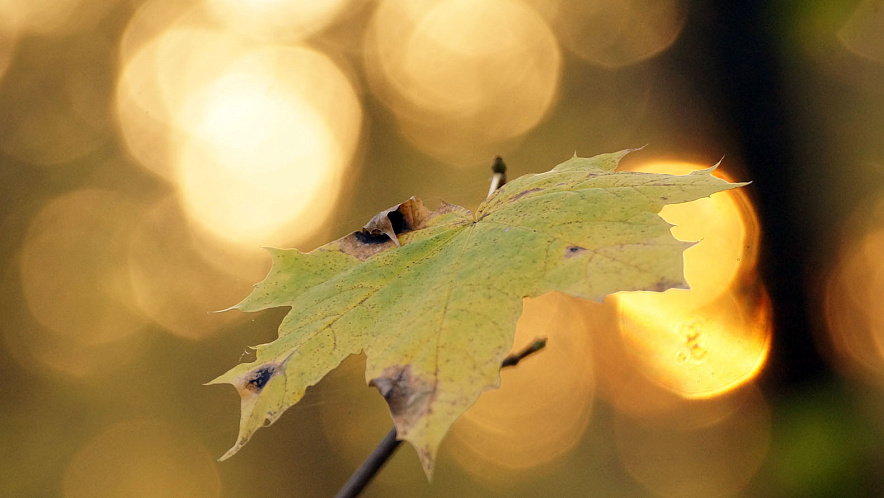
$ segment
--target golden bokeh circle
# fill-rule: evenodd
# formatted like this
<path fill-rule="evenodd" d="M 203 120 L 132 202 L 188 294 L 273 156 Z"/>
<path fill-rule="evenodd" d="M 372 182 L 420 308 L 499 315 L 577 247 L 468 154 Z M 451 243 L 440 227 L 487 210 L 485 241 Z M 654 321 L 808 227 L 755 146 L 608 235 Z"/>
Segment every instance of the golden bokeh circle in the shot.
<path fill-rule="evenodd" d="M 614 2 L 602 0 L 563 0 L 559 4 L 554 23 L 563 44 L 572 52 L 589 62 L 608 68 L 618 68 L 634 64 L 653 57 L 672 45 L 681 32 L 687 17 L 687 4 L 682 0 L 626 0 Z"/>
<path fill-rule="evenodd" d="M 837 32 L 837 38 L 846 49 L 857 55 L 880 65 L 884 65 L 884 14 L 884 10 L 878 2 L 867 0 L 859 3 L 850 17 Z"/>
<path fill-rule="evenodd" d="M 361 105 L 348 78 L 330 58 L 306 47 L 266 46 L 247 52 L 226 66 L 225 71 L 208 84 L 194 91 L 182 106 L 176 120 L 179 127 L 188 131 L 188 138 L 179 151 L 176 170 L 182 203 L 191 219 L 221 238 L 243 246 L 278 245 L 308 238 L 321 228 L 340 192 L 343 177 L 353 158 L 359 140 L 362 118 Z"/>
<path fill-rule="evenodd" d="M 350 0 L 313 0 L 309 1 L 291 0 L 205 0 L 205 5 L 209 13 L 228 28 L 253 39 L 271 41 L 289 42 L 302 39 L 321 30 L 334 21 L 350 7 Z"/>
<path fill-rule="evenodd" d="M 649 307 L 639 309 L 621 303 L 620 332 L 635 362 L 645 375 L 664 387 L 682 396 L 696 398 L 713 397 L 734 389 L 756 377 L 767 360 L 772 335 L 771 328 L 770 304 L 766 294 L 753 296 L 742 293 L 728 294 L 704 306 L 689 310 L 670 305 L 664 300 Z"/>
<path fill-rule="evenodd" d="M 884 386 L 884 312 L 881 305 L 881 297 L 884 293 L 884 230 L 881 222 L 884 205 L 883 201 L 876 209 L 860 209 L 844 230 L 835 265 L 829 271 L 822 287 L 823 312 L 819 314 L 826 324 L 825 335 L 818 338 L 823 353 L 840 370 L 849 375 Z"/>
<path fill-rule="evenodd" d="M 455 1 L 420 1 L 386 0 L 380 4 L 369 28 L 366 43 L 365 67 L 374 92 L 396 116 L 399 129 L 409 141 L 426 153 L 455 165 L 464 166 L 483 161 L 513 144 L 540 123 L 556 99 L 561 74 L 562 58 L 555 36 L 543 18 L 534 10 L 520 2 L 504 0 Z"/>
<path fill-rule="evenodd" d="M 252 274 L 248 277 L 240 278 L 222 270 L 204 259 L 196 247 L 203 242 L 194 236 L 183 211 L 174 198 L 168 197 L 157 201 L 153 207 L 134 223 L 128 250 L 128 269 L 137 305 L 144 314 L 176 336 L 197 340 L 209 337 L 221 328 L 245 321 L 247 317 L 240 313 L 211 313 L 231 306 L 247 295 L 252 286 L 248 283 L 262 279 L 264 268 L 260 265 L 252 265 Z M 215 245 L 214 250 L 224 250 Z"/>
<path fill-rule="evenodd" d="M 205 447 L 188 434 L 177 428 L 153 420 L 135 420 L 115 424 L 97 436 L 78 451 L 65 471 L 63 483 L 63 497 L 68 498 L 91 498 L 99 496 L 140 497 L 174 497 L 189 498 L 221 496 L 221 483 L 215 460 Z"/>
<path fill-rule="evenodd" d="M 448 438 L 449 450 L 461 467 L 474 478 L 502 485 L 516 474 L 537 468 L 567 454 L 579 441 L 589 422 L 592 411 L 595 387 L 592 356 L 592 332 L 578 309 L 585 303 L 575 298 L 554 292 L 525 301 L 523 312 L 518 322 L 515 338 L 515 349 L 519 350 L 540 336 L 549 339 L 545 348 L 526 358 L 516 366 L 501 370 L 501 388 L 484 393 L 453 427 Z"/>
<path fill-rule="evenodd" d="M 30 0 L 26 1 L 12 0 L 0 0 L 0 24 L 6 24 L 21 32 L 30 33 L 48 37 L 63 37 L 93 29 L 104 17 L 108 15 L 120 0 L 104 0 L 100 1 L 78 0 Z"/>
<path fill-rule="evenodd" d="M 676 239 L 697 243 L 685 250 L 684 263 L 684 273 L 691 290 L 674 289 L 664 292 L 668 303 L 684 307 L 697 307 L 714 300 L 728 290 L 744 269 L 752 269 L 756 265 L 761 233 L 760 225 L 753 206 L 744 189 L 736 189 L 717 193 L 691 202 L 665 205 L 658 214 L 673 226 L 671 232 Z M 650 161 L 630 165 L 626 169 L 634 171 L 682 175 L 707 167 L 692 163 L 668 161 Z M 629 293 L 629 300 L 639 307 L 646 304 L 643 299 L 654 301 L 659 298 L 659 293 Z M 736 180 L 720 170 L 715 170 L 715 175 L 732 182 Z"/>
<path fill-rule="evenodd" d="M 133 304 L 133 295 L 125 268 L 125 249 L 130 219 L 135 217 L 139 208 L 120 194 L 101 189 L 84 189 L 58 197 L 44 207 L 30 223 L 20 254 L 20 269 L 22 290 L 30 312 L 42 326 L 84 345 L 113 342 L 137 334 L 145 324 L 144 319 Z"/>
<path fill-rule="evenodd" d="M 203 14 L 190 11 L 175 14 L 170 21 L 150 9 L 130 24 L 122 49 L 125 58 L 117 86 L 116 105 L 118 119 L 127 148 L 140 164 L 175 185 L 188 217 L 197 227 L 241 248 L 289 245 L 312 237 L 330 215 L 359 147 L 362 127 L 362 107 L 350 77 L 331 57 L 306 46 L 278 45 L 250 42 L 231 32 L 211 27 Z M 164 29 L 155 25 L 170 22 Z"/>
<path fill-rule="evenodd" d="M 54 50 L 30 50 L 19 42 L 17 49 L 19 56 L 27 52 L 27 65 L 17 77 L 5 80 L 0 101 L 4 116 L 0 123 L 0 152 L 21 162 L 36 166 L 56 167 L 82 161 L 113 140 L 113 128 L 109 120 L 108 94 L 112 87 L 106 75 L 112 71 L 110 58 L 102 58 L 114 48 L 109 40 L 101 38 L 86 38 L 77 43 L 64 45 Z M 0 33 L 0 74 L 3 66 L 3 37 Z"/>
<path fill-rule="evenodd" d="M 150 29 L 132 21 L 123 40 L 128 42 L 123 48 L 124 57 L 116 88 L 116 110 L 122 138 L 129 152 L 143 167 L 165 179 L 174 181 L 176 174 L 175 157 L 187 137 L 187 130 L 179 127 L 175 119 L 192 93 L 209 84 L 223 73 L 229 62 L 238 58 L 247 50 L 245 42 L 224 32 L 207 27 L 183 22 L 174 23 L 166 29 L 151 34 Z M 148 20 L 154 17 L 143 14 Z"/>
<path fill-rule="evenodd" d="M 668 413 L 650 418 L 636 418 L 620 413 L 615 417 L 614 436 L 621 461 L 631 476 L 655 495 L 665 497 L 701 496 L 706 497 L 729 497 L 738 494 L 750 481 L 762 464 L 770 446 L 771 416 L 766 402 L 757 387 L 750 385 L 723 398 L 699 401 L 684 401 L 670 409 Z"/>
<path fill-rule="evenodd" d="M 15 28 L 6 25 L 0 20 L 0 80 L 1 82 L 15 54 L 15 50 L 18 44 L 19 34 Z"/>
<path fill-rule="evenodd" d="M 82 342 L 79 337 L 52 331 L 32 322 L 28 322 L 7 330 L 3 335 L 5 350 L 22 368 L 38 376 L 69 380 L 73 378 L 84 379 L 107 375 L 128 365 L 142 354 L 147 343 L 145 334 L 132 335 L 113 342 L 96 344 Z"/>
<path fill-rule="evenodd" d="M 736 388 L 755 377 L 766 362 L 772 336 L 771 305 L 764 287 L 759 283 L 755 267 L 760 234 L 758 221 L 748 197 L 740 190 L 730 190 L 688 203 L 665 206 L 659 215 L 674 225 L 671 233 L 680 240 L 700 241 L 684 252 L 684 271 L 690 290 L 672 289 L 662 293 L 618 293 L 615 298 L 619 312 L 619 328 L 625 347 L 640 370 L 654 382 L 679 395 L 689 397 L 713 397 Z M 639 171 L 685 174 L 703 167 L 693 164 L 656 162 L 632 166 Z"/>

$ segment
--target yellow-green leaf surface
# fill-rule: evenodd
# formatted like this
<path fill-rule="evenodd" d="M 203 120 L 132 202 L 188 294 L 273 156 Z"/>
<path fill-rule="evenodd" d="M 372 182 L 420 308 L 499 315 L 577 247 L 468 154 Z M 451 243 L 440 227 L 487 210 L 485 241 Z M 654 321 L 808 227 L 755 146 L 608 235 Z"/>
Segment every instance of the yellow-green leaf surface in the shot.
<path fill-rule="evenodd" d="M 257 429 L 272 422 L 303 397 L 305 391 L 351 354 L 364 353 L 367 359 L 366 378 L 387 400 L 399 437 L 413 444 L 429 477 L 432 472 L 436 452 L 449 427 L 486 390 L 498 387 L 500 363 L 510 350 L 523 299 L 555 290 L 596 301 L 613 292 L 684 287 L 682 251 L 691 244 L 676 240 L 670 233 L 671 226 L 657 215 L 663 205 L 694 200 L 741 184 L 732 184 L 711 175 L 712 168 L 682 176 L 613 171 L 627 151 L 587 158 L 574 157 L 546 173 L 523 176 L 503 186 L 481 204 L 475 215 L 462 207 L 444 203 L 432 213 L 415 197 L 374 217 L 363 229 L 309 252 L 271 249 L 272 267 L 268 275 L 236 309 L 253 311 L 280 306 L 291 306 L 274 342 L 257 347 L 257 361 L 240 364 L 211 382 L 234 384 L 241 396 L 241 422 L 238 440 L 222 459 L 239 451 Z"/>

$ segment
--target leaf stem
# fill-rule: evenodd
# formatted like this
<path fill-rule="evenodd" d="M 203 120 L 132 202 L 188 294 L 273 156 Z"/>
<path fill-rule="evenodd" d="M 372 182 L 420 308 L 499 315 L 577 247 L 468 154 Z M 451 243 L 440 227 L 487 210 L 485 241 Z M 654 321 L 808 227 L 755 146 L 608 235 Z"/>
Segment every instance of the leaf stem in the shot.
<path fill-rule="evenodd" d="M 494 175 L 492 179 L 488 195 L 489 197 L 498 189 L 506 183 L 506 166 L 501 157 L 496 155 L 492 168 Z"/>
<path fill-rule="evenodd" d="M 397 439 L 397 432 L 394 426 L 350 478 L 337 494 L 335 498 L 354 498 L 358 496 L 386 463 L 403 441 Z M 514 366 L 527 357 L 539 351 L 545 347 L 547 342 L 547 338 L 538 338 L 520 352 L 508 356 L 501 362 L 501 368 Z"/>

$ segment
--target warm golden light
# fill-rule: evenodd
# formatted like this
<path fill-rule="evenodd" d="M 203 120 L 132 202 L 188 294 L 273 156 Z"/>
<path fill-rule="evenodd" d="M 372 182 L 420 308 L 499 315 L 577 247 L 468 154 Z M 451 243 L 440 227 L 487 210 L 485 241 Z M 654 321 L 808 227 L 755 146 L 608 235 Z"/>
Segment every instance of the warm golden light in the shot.
<path fill-rule="evenodd" d="M 599 0 L 565 0 L 560 3 L 555 24 L 564 45 L 570 50 L 587 61 L 609 68 L 623 67 L 648 59 L 667 49 L 678 38 L 686 18 L 686 4 L 681 0 L 633 0 L 614 2 Z"/>
<path fill-rule="evenodd" d="M 884 64 L 884 8 L 879 0 L 864 0 L 858 6 L 846 23 L 838 32 L 837 36 L 845 48 L 858 55 L 879 64 Z"/>
<path fill-rule="evenodd" d="M 193 92 L 205 87 L 220 76 L 231 61 L 236 60 L 245 53 L 246 48 L 242 41 L 223 32 L 200 28 L 176 25 L 151 36 L 151 10 L 141 16 L 136 16 L 135 20 L 148 19 L 138 23 L 133 21 L 124 37 L 124 54 L 123 67 L 117 83 L 116 104 L 117 116 L 125 143 L 129 151 L 141 165 L 167 180 L 174 181 L 177 175 L 175 158 L 187 137 L 187 130 L 177 126 L 176 120 L 182 108 Z M 153 5 L 149 3 L 142 10 Z"/>
<path fill-rule="evenodd" d="M 619 413 L 615 421 L 614 434 L 621 461 L 633 478 L 657 496 L 668 497 L 728 497 L 737 495 L 750 481 L 763 462 L 770 445 L 771 421 L 768 407 L 759 390 L 752 385 L 724 397 L 700 401 L 683 401 L 664 414 L 648 418 L 635 418 Z"/>
<path fill-rule="evenodd" d="M 332 22 L 348 7 L 350 0 L 313 0 L 309 1 L 289 0 L 206 0 L 205 4 L 211 13 L 229 28 L 259 40 L 289 41 L 303 38 L 320 30 Z"/>
<path fill-rule="evenodd" d="M 248 53 L 230 65 L 225 72 L 209 85 L 195 91 L 181 109 L 177 122 L 191 137 L 180 152 L 177 177 L 185 207 L 195 221 L 224 239 L 247 246 L 282 244 L 293 239 L 304 239 L 320 228 L 337 198 L 341 178 L 355 151 L 361 120 L 361 108 L 347 78 L 326 56 L 306 48 L 266 47 Z"/>
<path fill-rule="evenodd" d="M 645 372 L 647 365 L 642 364 L 633 347 L 619 331 L 620 315 L 617 308 L 615 296 L 609 296 L 602 305 L 594 303 L 585 303 L 581 312 L 590 325 L 589 330 L 592 336 L 596 379 L 598 396 L 606 401 L 619 412 L 632 418 L 651 418 L 663 416 L 688 402 L 685 396 L 677 394 L 672 390 L 663 386 Z"/>
<path fill-rule="evenodd" d="M 685 306 L 700 306 L 715 299 L 729 289 L 740 271 L 746 268 L 752 268 L 756 265 L 760 227 L 752 205 L 744 191 L 739 189 L 726 191 L 688 203 L 666 205 L 658 214 L 674 226 L 670 231 L 679 240 L 699 242 L 685 251 L 684 264 L 685 277 L 691 287 L 690 291 L 673 289 L 665 292 L 669 303 Z M 628 168 L 638 171 L 683 175 L 707 167 L 690 163 L 668 162 L 648 162 Z M 643 298 L 652 301 L 658 297 L 657 293 L 630 293 L 630 300 L 640 307 Z M 737 181 L 718 171 L 717 175 L 732 181 Z"/>
<path fill-rule="evenodd" d="M 80 449 L 68 467 L 64 475 L 63 488 L 65 498 L 125 497 L 155 496 L 172 497 L 221 497 L 221 483 L 216 463 L 205 447 L 188 434 L 159 422 L 139 420 L 119 423 L 106 430 Z"/>
<path fill-rule="evenodd" d="M 29 49 L 25 37 L 16 45 L 22 60 L 29 61 L 14 83 L 4 86 L 0 99 L 3 117 L 0 121 L 0 153 L 32 166 L 59 166 L 83 159 L 113 140 L 113 128 L 108 118 L 108 75 L 112 61 L 95 56 L 111 49 L 109 43 L 88 38 L 52 51 Z M 3 20 L 0 20 L 0 77 L 5 69 L 4 58 L 14 56 L 4 48 Z"/>
<path fill-rule="evenodd" d="M 691 290 L 672 289 L 662 293 L 622 293 L 615 296 L 620 315 L 620 330 L 625 346 L 642 372 L 655 382 L 677 394 L 688 397 L 707 397 L 719 395 L 754 378 L 766 360 L 771 339 L 770 302 L 762 286 L 755 281 L 754 268 L 759 235 L 758 222 L 744 193 L 739 190 L 724 192 L 691 203 L 665 206 L 660 215 L 675 226 L 671 231 L 678 239 L 702 241 L 685 251 L 685 275 Z M 684 174 L 701 167 L 696 165 L 659 163 L 636 167 L 642 171 L 665 171 Z"/>
<path fill-rule="evenodd" d="M 186 13 L 169 28 L 150 39 L 152 10 L 137 18 L 141 22 L 131 25 L 124 48 L 129 57 L 117 86 L 117 112 L 128 149 L 140 163 L 178 186 L 186 213 L 198 226 L 231 243 L 247 248 L 271 245 L 290 245 L 314 235 L 328 215 L 338 196 L 344 172 L 353 159 L 361 131 L 362 110 L 350 80 L 329 57 L 305 47 L 266 45 L 251 46 L 228 32 L 191 27 L 193 12 Z"/>
<path fill-rule="evenodd" d="M 137 342 L 137 336 L 146 324 L 145 318 L 136 310 L 124 263 L 128 219 L 136 215 L 138 209 L 122 196 L 105 190 L 89 189 L 74 192 L 53 200 L 31 221 L 20 252 L 20 271 L 22 291 L 31 314 L 38 324 L 26 325 L 8 332 L 7 340 L 22 364 L 34 367 L 33 360 L 52 369 L 79 376 L 94 374 L 100 367 L 106 369 L 125 362 L 130 357 Z"/>
<path fill-rule="evenodd" d="M 78 342 L 85 344 L 98 344 L 116 341 L 138 332 L 144 323 L 139 314 L 132 309 L 131 292 L 123 264 L 127 219 L 125 214 L 134 215 L 135 207 L 120 195 L 104 190 L 80 190 L 56 199 L 44 208 L 31 223 L 22 248 L 20 268 L 23 292 L 32 315 L 44 326 L 57 333 L 77 338 Z"/>
<path fill-rule="evenodd" d="M 476 404 L 453 426 L 447 443 L 451 453 L 464 470 L 475 478 L 503 484 L 517 473 L 548 463 L 565 454 L 579 441 L 589 421 L 594 397 L 594 384 L 592 353 L 592 334 L 578 309 L 586 303 L 558 293 L 551 293 L 525 301 L 523 313 L 519 320 L 515 338 L 516 349 L 523 347 L 539 337 L 548 337 L 547 348 L 527 358 L 516 367 L 502 370 L 500 389 L 483 393 Z"/>
<path fill-rule="evenodd" d="M 44 36 L 65 36 L 91 29 L 117 4 L 118 0 L 89 1 L 85 0 L 0 0 L 0 24 L 6 24 L 17 30 L 38 34 Z"/>
<path fill-rule="evenodd" d="M 167 198 L 159 202 L 135 224 L 129 246 L 129 273 L 139 309 L 153 320 L 175 335 L 191 339 L 202 339 L 222 328 L 248 319 L 242 313 L 207 313 L 216 310 L 225 309 L 249 293 L 251 286 L 245 282 L 260 281 L 266 268 L 260 264 L 250 264 L 251 275 L 232 275 L 212 265 L 204 259 L 197 248 L 202 242 L 194 236 L 183 212 L 174 198 Z M 210 249 L 223 251 L 216 243 Z"/>
<path fill-rule="evenodd" d="M 145 334 L 135 334 L 110 343 L 88 343 L 89 337 L 83 338 L 65 333 L 57 333 L 32 322 L 19 325 L 4 332 L 4 343 L 5 349 L 21 368 L 34 374 L 42 376 L 86 379 L 105 376 L 127 366 L 143 352 L 146 345 Z"/>
<path fill-rule="evenodd" d="M 0 81 L 2 81 L 8 67 L 13 58 L 18 41 L 18 33 L 6 26 L 0 20 Z"/>
<path fill-rule="evenodd" d="M 712 397 L 731 390 L 755 377 L 766 361 L 771 339 L 770 305 L 766 295 L 751 297 L 742 292 L 737 295 L 727 294 L 703 306 L 691 309 L 670 302 L 663 296 L 655 302 L 632 302 L 628 296 L 619 296 L 620 314 L 620 330 L 637 366 L 654 381 L 676 393 L 688 397 Z"/>
<path fill-rule="evenodd" d="M 375 92 L 395 114 L 401 132 L 424 152 L 459 166 L 470 165 L 504 151 L 501 147 L 510 146 L 539 123 L 551 106 L 557 94 L 562 62 L 561 55 L 553 33 L 537 12 L 521 3 L 503 0 L 408 1 L 387 0 L 379 6 L 366 41 L 366 68 Z"/>
<path fill-rule="evenodd" d="M 835 365 L 846 373 L 871 382 L 884 385 L 884 311 L 881 306 L 884 293 L 884 222 L 884 203 L 879 203 L 876 209 L 861 208 L 844 232 L 843 239 L 837 259 L 838 263 L 829 273 L 824 292 L 825 318 L 828 328 L 828 335 L 821 338 L 821 351 L 829 357 Z"/>

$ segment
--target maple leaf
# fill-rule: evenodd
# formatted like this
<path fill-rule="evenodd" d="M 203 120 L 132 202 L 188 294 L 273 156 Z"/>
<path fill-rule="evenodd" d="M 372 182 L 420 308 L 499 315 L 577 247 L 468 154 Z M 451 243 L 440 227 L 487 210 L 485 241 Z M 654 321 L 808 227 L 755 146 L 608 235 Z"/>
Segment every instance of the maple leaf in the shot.
<path fill-rule="evenodd" d="M 257 347 L 257 360 L 239 365 L 209 383 L 234 384 L 241 397 L 241 421 L 238 439 L 222 460 L 241 450 L 257 429 L 271 423 L 350 354 L 366 354 L 366 380 L 386 398 L 399 437 L 414 445 L 428 477 L 432 474 L 436 452 L 449 427 L 486 390 L 498 387 L 501 362 L 510 350 L 523 299 L 555 291 L 598 301 L 612 292 L 685 288 L 682 251 L 692 244 L 676 240 L 670 233 L 671 225 L 657 215 L 664 204 L 686 202 L 739 186 L 712 176 L 713 167 L 682 176 L 613 171 L 629 150 L 588 158 L 573 157 L 547 173 L 522 176 L 492 193 L 474 213 L 445 201 L 432 213 L 415 197 L 374 217 L 363 229 L 307 253 L 269 248 L 273 263 L 269 274 L 235 309 L 250 312 L 278 306 L 292 307 L 279 327 L 279 339 Z"/>

